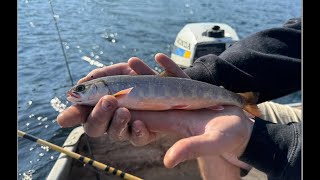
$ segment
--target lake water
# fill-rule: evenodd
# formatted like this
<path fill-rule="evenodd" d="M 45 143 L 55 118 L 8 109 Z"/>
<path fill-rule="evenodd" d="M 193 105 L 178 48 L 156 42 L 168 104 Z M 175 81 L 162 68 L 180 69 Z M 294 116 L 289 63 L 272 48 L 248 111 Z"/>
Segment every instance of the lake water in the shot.
<path fill-rule="evenodd" d="M 218 22 L 227 23 L 235 29 L 241 39 L 257 31 L 281 25 L 289 18 L 301 16 L 301 0 L 204 0 L 193 1 L 189 0 L 146 0 L 142 1 L 136 0 L 84 0 L 80 1 L 74 0 L 53 0 L 54 16 L 51 12 L 49 1 L 44 0 L 18 0 L 18 128 L 24 131 L 58 145 L 62 145 L 68 134 L 72 129 L 60 129 L 55 120 L 59 110 L 71 105 L 66 102 L 66 91 L 71 87 L 71 83 L 66 66 L 53 18 L 56 18 L 60 29 L 63 44 L 68 60 L 73 81 L 75 82 L 98 66 L 83 59 L 88 59 L 107 65 L 126 61 L 133 56 L 139 57 L 155 69 L 159 68 L 153 60 L 154 55 L 159 51 L 170 55 L 171 48 L 177 34 L 186 23 L 199 22 Z M 18 143 L 18 179 L 45 179 L 59 154 L 44 147 L 19 138 Z M 277 101 L 283 103 L 300 101 L 301 93 L 300 92 Z"/>

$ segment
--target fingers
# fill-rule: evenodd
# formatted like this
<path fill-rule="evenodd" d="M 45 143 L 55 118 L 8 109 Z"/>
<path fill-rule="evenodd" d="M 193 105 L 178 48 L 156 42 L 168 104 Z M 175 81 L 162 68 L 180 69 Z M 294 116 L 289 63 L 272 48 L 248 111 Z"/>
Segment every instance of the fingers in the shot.
<path fill-rule="evenodd" d="M 109 66 L 104 67 L 96 69 L 95 69 L 92 71 L 86 76 L 78 81 L 78 84 L 94 79 L 101 77 L 115 75 L 132 75 L 136 73 L 129 67 L 127 63 L 119 63 Z"/>
<path fill-rule="evenodd" d="M 86 122 L 88 116 L 93 108 L 93 107 L 88 106 L 74 105 L 75 106 L 71 106 L 59 114 L 57 118 L 57 123 L 62 127 L 72 127 L 83 123 Z"/>
<path fill-rule="evenodd" d="M 149 132 L 147 128 L 143 122 L 139 120 L 135 120 L 132 124 L 131 140 L 130 140 L 133 145 L 138 146 L 142 146 L 147 144 L 156 139 L 155 134 L 150 132 Z"/>
<path fill-rule="evenodd" d="M 100 99 L 90 114 L 85 124 L 84 125 L 84 129 L 87 134 L 91 137 L 98 137 L 103 135 L 106 131 L 108 127 L 109 123 L 112 118 L 115 111 L 117 107 L 117 101 L 114 96 L 107 95 Z"/>
<path fill-rule="evenodd" d="M 173 76 L 185 78 L 190 78 L 176 63 L 164 54 L 160 53 L 159 53 L 155 55 L 155 59 L 159 65 L 163 67 L 164 68 L 166 73 L 170 75 L 168 76 Z"/>
<path fill-rule="evenodd" d="M 187 138 L 182 139 L 175 143 L 167 152 L 164 158 L 164 163 L 166 167 L 171 168 L 175 167 L 178 164 L 184 161 L 197 158 L 198 157 L 207 155 L 211 155 L 211 156 L 219 154 L 219 150 L 218 150 L 215 142 L 216 138 L 208 134 L 202 134 L 204 135 L 194 136 Z"/>
<path fill-rule="evenodd" d="M 117 109 L 114 115 L 112 122 L 111 122 L 107 132 L 110 138 L 111 139 L 115 141 L 120 141 L 129 140 L 133 145 L 138 146 L 142 146 L 147 144 L 156 139 L 155 133 L 149 132 L 149 131 L 146 126 L 142 121 L 138 120 L 133 120 L 133 122 L 130 129 L 128 126 L 128 124 L 131 118 L 131 115 L 128 109 L 124 108 L 120 108 L 118 109 Z"/>
<path fill-rule="evenodd" d="M 115 141 L 120 141 L 127 140 L 129 139 L 129 135 L 128 124 L 131 118 L 131 116 L 129 110 L 125 108 L 121 108 L 117 109 L 113 117 L 113 119 L 107 131 L 108 134 L 110 138 L 111 139 Z"/>
<path fill-rule="evenodd" d="M 182 139 L 176 142 L 166 153 L 164 159 L 164 165 L 168 168 L 172 168 L 179 164 L 180 163 L 186 160 L 198 157 L 200 154 L 199 150 L 203 149 L 202 145 L 203 146 L 206 142 L 206 139 L 201 136 L 203 135 L 198 135 L 200 136 L 195 136 L 187 138 Z"/>
<path fill-rule="evenodd" d="M 137 74 L 142 75 L 156 75 L 157 73 L 147 65 L 143 62 L 143 61 L 136 57 L 133 57 L 128 60 L 129 67 L 134 70 Z"/>
<path fill-rule="evenodd" d="M 136 57 L 133 57 L 128 60 L 128 63 L 119 63 L 114 65 L 108 66 L 101 68 L 96 69 L 92 71 L 86 76 L 78 81 L 77 85 L 78 84 L 94 79 L 101 77 L 113 75 L 134 75 L 138 74 L 143 75 L 155 75 L 158 73 L 155 71 L 143 62 L 143 61 Z M 155 59 L 159 64 L 161 66 L 165 69 L 166 73 L 170 74 L 170 76 L 174 76 L 186 78 L 190 77 L 180 69 L 170 58 L 163 54 L 159 53 L 155 56 Z"/>
<path fill-rule="evenodd" d="M 192 112 L 183 110 L 172 110 L 170 111 L 130 111 L 133 120 L 141 120 L 148 128 L 148 130 L 153 132 L 172 133 L 177 134 L 183 136 L 189 136 L 189 132 L 187 126 L 190 121 L 186 120 L 186 118 L 191 116 Z"/>

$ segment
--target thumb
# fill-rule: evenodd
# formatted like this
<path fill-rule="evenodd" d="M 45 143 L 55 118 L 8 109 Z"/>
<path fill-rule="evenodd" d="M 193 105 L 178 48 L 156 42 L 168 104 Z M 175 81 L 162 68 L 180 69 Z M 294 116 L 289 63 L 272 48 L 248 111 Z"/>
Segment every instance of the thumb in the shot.
<path fill-rule="evenodd" d="M 182 139 L 178 141 L 167 151 L 165 156 L 164 159 L 164 165 L 168 168 L 172 168 L 176 166 L 178 164 L 186 160 L 189 160 L 194 159 L 201 156 L 210 155 L 216 155 L 220 152 L 220 148 L 215 148 L 218 142 L 218 141 L 217 137 L 213 136 L 210 134 L 201 134 L 203 135 L 194 136 L 187 138 Z"/>

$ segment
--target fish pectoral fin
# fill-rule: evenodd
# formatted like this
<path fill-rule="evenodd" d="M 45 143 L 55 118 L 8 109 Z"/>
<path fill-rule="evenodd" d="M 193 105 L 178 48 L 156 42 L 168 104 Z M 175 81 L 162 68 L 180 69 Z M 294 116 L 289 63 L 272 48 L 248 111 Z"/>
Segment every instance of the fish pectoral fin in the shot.
<path fill-rule="evenodd" d="M 177 109 L 184 110 L 190 107 L 190 105 L 177 105 L 170 108 L 173 109 Z"/>
<path fill-rule="evenodd" d="M 115 97 L 121 96 L 122 95 L 126 95 L 130 93 L 133 88 L 134 87 L 126 89 L 125 89 L 118 92 L 113 95 Z"/>
<path fill-rule="evenodd" d="M 217 105 L 213 106 L 207 107 L 207 109 L 218 111 L 224 110 L 224 107 L 221 105 Z"/>

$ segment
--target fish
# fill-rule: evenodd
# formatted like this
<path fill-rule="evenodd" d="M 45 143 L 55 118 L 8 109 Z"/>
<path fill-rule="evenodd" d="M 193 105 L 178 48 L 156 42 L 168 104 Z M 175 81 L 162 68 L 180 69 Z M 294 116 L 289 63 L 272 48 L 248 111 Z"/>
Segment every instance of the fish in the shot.
<path fill-rule="evenodd" d="M 249 113 L 256 116 L 260 116 L 261 114 L 255 102 L 257 102 L 255 94 L 251 92 L 241 93 L 236 93 L 215 85 L 204 82 L 186 78 L 172 77 L 165 77 L 157 75 L 139 75 L 135 76 L 125 75 L 116 75 L 114 76 L 108 76 L 95 79 L 73 86 L 67 93 L 67 99 L 74 104 L 93 106 L 98 102 L 100 98 L 106 95 L 112 95 L 117 99 L 119 107 L 124 107 L 133 110 L 147 110 L 158 111 L 178 109 L 183 110 L 209 109 L 216 110 L 222 110 L 224 105 L 232 105 L 240 107 Z"/>

